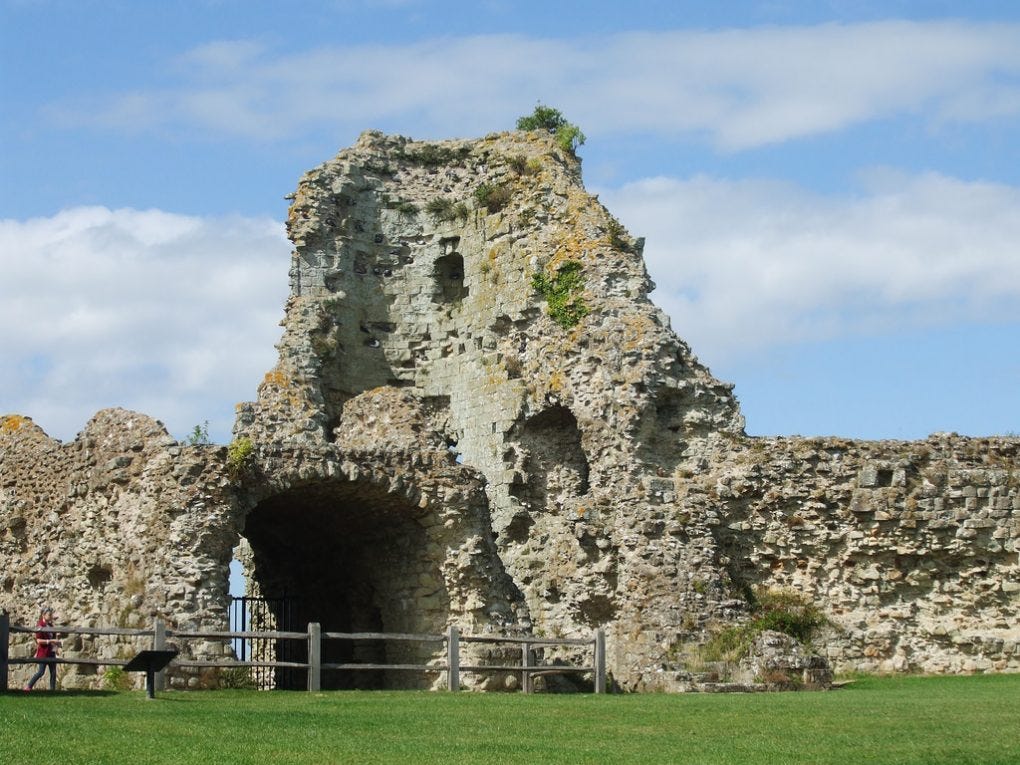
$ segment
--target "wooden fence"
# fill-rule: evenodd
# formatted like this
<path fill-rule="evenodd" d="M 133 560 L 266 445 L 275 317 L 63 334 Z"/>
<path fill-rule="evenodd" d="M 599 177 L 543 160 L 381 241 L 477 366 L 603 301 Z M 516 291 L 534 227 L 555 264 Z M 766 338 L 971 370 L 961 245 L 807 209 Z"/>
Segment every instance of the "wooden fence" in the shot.
<path fill-rule="evenodd" d="M 307 662 L 174 659 L 170 668 L 219 668 L 226 669 L 250 667 L 307 669 L 307 690 L 320 691 L 323 670 L 357 671 L 374 670 L 415 671 L 429 673 L 446 673 L 448 690 L 459 690 L 461 672 L 480 673 L 499 672 L 520 673 L 522 692 L 531 693 L 534 688 L 533 679 L 539 675 L 569 673 L 593 674 L 595 693 L 606 693 L 605 635 L 599 628 L 590 639 L 543 638 L 524 636 L 461 635 L 457 627 L 451 625 L 445 634 L 371 633 L 323 632 L 318 623 L 310 623 L 306 632 L 290 631 L 193 631 L 168 629 L 163 619 L 156 619 L 151 629 L 134 629 L 101 627 L 51 626 L 46 630 L 64 635 L 78 634 L 151 638 L 153 649 L 164 650 L 169 639 L 182 640 L 291 640 L 307 642 Z M 424 664 L 326 663 L 322 661 L 322 643 L 327 640 L 353 641 L 360 640 L 410 641 L 421 643 L 445 643 L 445 662 Z M 128 663 L 125 659 L 62 658 L 40 659 L 31 657 L 13 658 L 9 654 L 11 634 L 39 632 L 37 626 L 11 625 L 8 614 L 0 614 L 0 691 L 9 689 L 9 666 L 38 663 L 84 665 L 123 666 Z M 460 660 L 460 643 L 485 643 L 518 645 L 521 657 L 520 664 L 490 665 L 463 665 Z M 591 652 L 592 664 L 583 666 L 535 664 L 535 648 L 557 646 L 587 647 Z M 165 671 L 155 675 L 156 690 L 165 689 Z"/>

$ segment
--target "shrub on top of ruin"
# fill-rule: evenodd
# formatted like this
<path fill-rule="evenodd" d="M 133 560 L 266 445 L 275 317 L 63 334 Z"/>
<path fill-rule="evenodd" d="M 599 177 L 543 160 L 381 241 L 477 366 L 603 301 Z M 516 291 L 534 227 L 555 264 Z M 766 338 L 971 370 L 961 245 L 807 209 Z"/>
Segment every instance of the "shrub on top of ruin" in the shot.
<path fill-rule="evenodd" d="M 467 205 L 462 202 L 455 202 L 448 198 L 436 198 L 427 202 L 425 210 L 436 222 L 450 222 L 454 220 L 458 220 L 463 224 L 470 215 L 470 211 Z"/>
<path fill-rule="evenodd" d="M 554 108 L 538 103 L 531 115 L 522 116 L 517 121 L 517 130 L 533 130 L 544 129 L 553 133 L 558 144 L 563 151 L 574 154 L 579 146 L 585 143 L 586 137 L 579 127 L 567 121 L 560 111 Z"/>
<path fill-rule="evenodd" d="M 528 165 L 526 157 L 522 154 L 517 154 L 509 157 L 507 163 L 511 170 L 520 175 L 526 174 Z"/>
<path fill-rule="evenodd" d="M 191 446 L 204 445 L 209 445 L 211 442 L 208 428 L 209 426 L 208 419 L 200 425 L 196 425 L 185 439 L 187 444 Z"/>

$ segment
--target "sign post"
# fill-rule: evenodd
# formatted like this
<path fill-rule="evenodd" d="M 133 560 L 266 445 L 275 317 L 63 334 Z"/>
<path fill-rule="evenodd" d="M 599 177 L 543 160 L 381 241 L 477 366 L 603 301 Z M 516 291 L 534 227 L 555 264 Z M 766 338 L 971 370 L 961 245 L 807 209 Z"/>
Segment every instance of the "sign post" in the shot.
<path fill-rule="evenodd" d="M 124 671 L 146 672 L 146 679 L 147 699 L 155 699 L 155 674 L 165 668 L 179 652 L 175 650 L 142 650 L 124 666 Z"/>

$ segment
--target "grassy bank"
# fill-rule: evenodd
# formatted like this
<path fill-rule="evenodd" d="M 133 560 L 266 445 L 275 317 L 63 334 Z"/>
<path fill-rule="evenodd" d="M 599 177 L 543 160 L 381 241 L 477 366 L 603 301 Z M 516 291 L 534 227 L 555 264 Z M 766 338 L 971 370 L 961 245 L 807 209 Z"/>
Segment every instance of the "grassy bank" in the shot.
<path fill-rule="evenodd" d="M 141 692 L 0 694 L 0 762 L 51 763 L 346 763 L 788 763 L 1020 763 L 1020 675 L 937 678 L 867 678 L 836 692 L 745 695 L 659 695 L 573 696 L 388 692 L 264 693 L 246 691 L 168 692 L 149 702 Z"/>

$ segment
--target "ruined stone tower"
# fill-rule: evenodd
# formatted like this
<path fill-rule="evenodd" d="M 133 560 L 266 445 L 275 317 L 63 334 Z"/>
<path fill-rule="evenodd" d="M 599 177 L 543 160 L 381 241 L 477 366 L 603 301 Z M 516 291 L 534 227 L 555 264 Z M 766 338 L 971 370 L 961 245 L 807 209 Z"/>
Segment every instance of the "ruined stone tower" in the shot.
<path fill-rule="evenodd" d="M 181 447 L 150 419 L 117 410 L 99 414 L 73 444 L 54 443 L 24 418 L 5 418 L 0 433 L 0 553 L 5 565 L 1 604 L 16 610 L 45 590 L 72 617 L 129 621 L 157 614 L 222 627 L 227 600 L 225 569 L 239 540 L 252 592 L 300 594 L 299 617 L 332 630 L 439 632 L 450 623 L 467 630 L 578 636 L 606 627 L 612 676 L 624 689 L 685 688 L 682 653 L 716 627 L 744 616 L 751 587 L 792 589 L 822 607 L 831 623 L 819 647 L 839 669 L 1018 670 L 1020 468 L 1018 439 L 968 439 L 942 435 L 917 443 L 748 438 L 731 387 L 712 378 L 651 302 L 641 245 L 582 187 L 578 160 L 543 131 L 494 134 L 474 141 L 423 142 L 371 132 L 301 179 L 287 222 L 294 249 L 278 364 L 266 374 L 254 403 L 239 404 L 233 457 L 214 447 Z M 124 542 L 143 531 L 163 544 L 137 550 Z"/>

